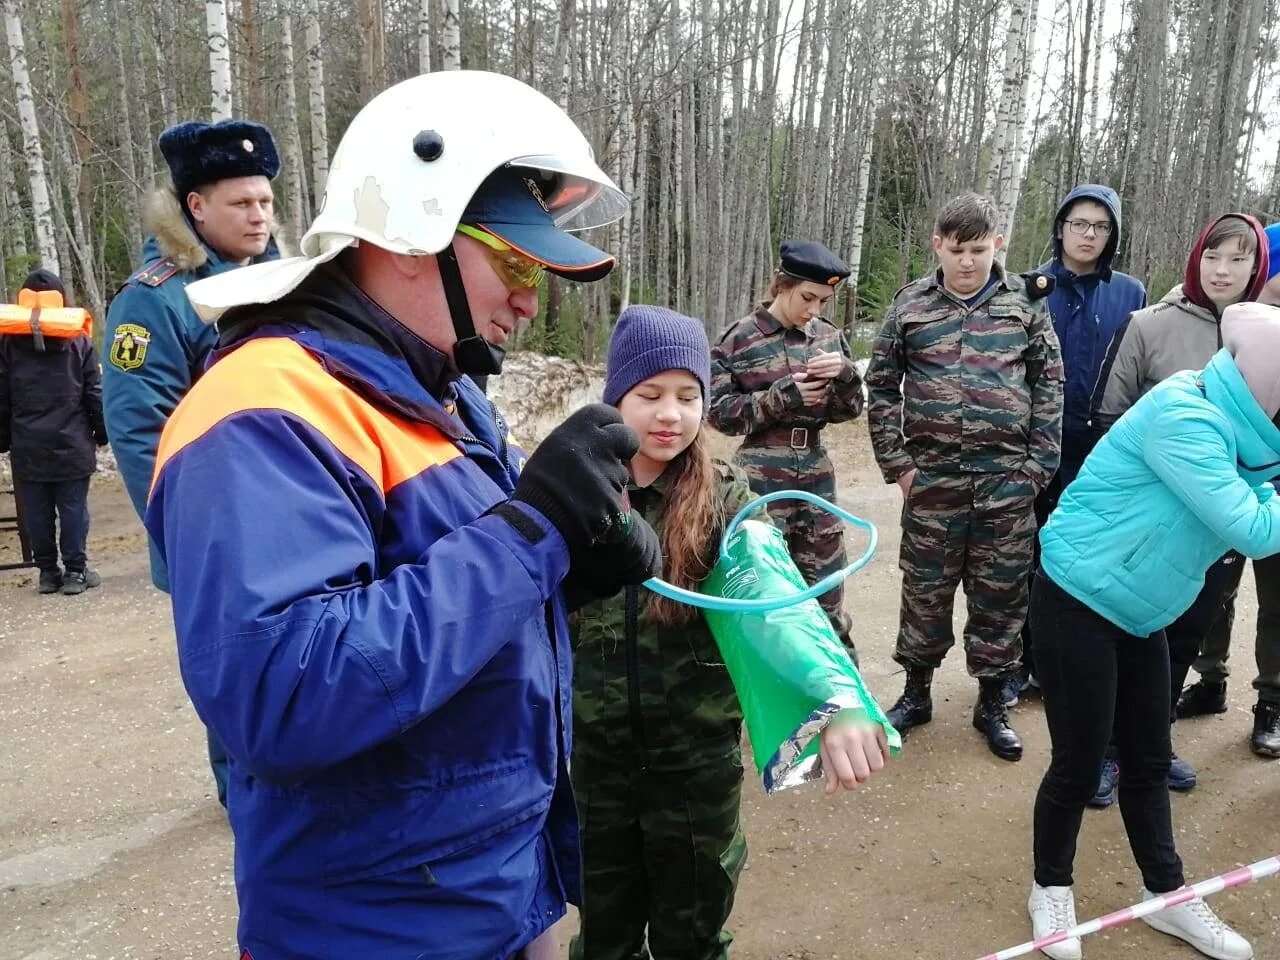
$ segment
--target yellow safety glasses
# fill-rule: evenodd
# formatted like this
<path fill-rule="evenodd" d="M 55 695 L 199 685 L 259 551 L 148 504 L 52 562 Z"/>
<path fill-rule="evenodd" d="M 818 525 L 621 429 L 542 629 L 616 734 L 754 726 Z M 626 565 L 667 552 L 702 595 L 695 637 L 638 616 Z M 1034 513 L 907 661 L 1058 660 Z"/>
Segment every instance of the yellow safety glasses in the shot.
<path fill-rule="evenodd" d="M 545 277 L 546 269 L 544 265 L 525 256 L 495 236 L 468 224 L 458 224 L 457 232 L 477 240 L 484 246 L 486 255 L 495 272 L 507 288 L 512 291 L 529 288 L 537 288 Z"/>

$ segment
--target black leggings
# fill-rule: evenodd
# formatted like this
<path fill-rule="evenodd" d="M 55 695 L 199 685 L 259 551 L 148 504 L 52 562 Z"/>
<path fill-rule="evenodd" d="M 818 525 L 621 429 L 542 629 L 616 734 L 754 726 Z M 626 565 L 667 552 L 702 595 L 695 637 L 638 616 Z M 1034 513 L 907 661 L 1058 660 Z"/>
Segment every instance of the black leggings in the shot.
<path fill-rule="evenodd" d="M 1083 812 L 1098 783 L 1098 771 L 1114 728 L 1120 768 L 1119 802 L 1129 842 L 1147 889 L 1160 894 L 1183 886 L 1182 865 L 1174 845 L 1167 780 L 1171 752 L 1169 718 L 1170 675 L 1169 655 L 1163 631 L 1144 637 L 1131 636 L 1063 591 L 1040 570 L 1033 585 L 1030 614 L 1037 643 L 1036 664 L 1052 746 L 1051 762 L 1037 794 L 1034 811 L 1035 881 L 1043 886 L 1069 886 Z"/>

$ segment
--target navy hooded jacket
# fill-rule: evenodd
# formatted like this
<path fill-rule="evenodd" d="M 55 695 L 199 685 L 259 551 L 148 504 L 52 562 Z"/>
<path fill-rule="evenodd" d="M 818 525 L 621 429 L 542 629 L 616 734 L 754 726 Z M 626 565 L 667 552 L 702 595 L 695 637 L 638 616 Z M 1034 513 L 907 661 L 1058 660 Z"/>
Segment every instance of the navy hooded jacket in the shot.
<path fill-rule="evenodd" d="M 1094 441 L 1089 425 L 1091 398 L 1110 343 L 1132 312 L 1144 308 L 1147 302 L 1145 287 L 1140 281 L 1111 267 L 1121 232 L 1121 203 L 1115 191 L 1103 185 L 1085 184 L 1075 187 L 1064 199 L 1055 216 L 1053 236 L 1054 258 L 1039 269 L 1055 277 L 1055 287 L 1048 297 L 1048 306 L 1060 344 L 1065 371 L 1062 472 L 1064 485 L 1070 482 Z M 1078 200 L 1093 200 L 1109 211 L 1114 228 L 1093 272 L 1079 277 L 1063 264 L 1062 226 L 1068 210 Z"/>

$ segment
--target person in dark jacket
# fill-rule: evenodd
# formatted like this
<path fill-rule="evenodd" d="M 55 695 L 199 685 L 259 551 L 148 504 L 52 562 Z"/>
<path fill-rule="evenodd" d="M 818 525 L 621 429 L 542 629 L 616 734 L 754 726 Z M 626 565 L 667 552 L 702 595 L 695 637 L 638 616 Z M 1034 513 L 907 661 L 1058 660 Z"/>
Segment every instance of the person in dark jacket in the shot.
<path fill-rule="evenodd" d="M 38 592 L 73 595 L 100 584 L 100 576 L 87 566 L 86 543 L 89 524 L 88 493 L 90 479 L 96 468 L 96 447 L 107 443 L 101 400 L 101 374 L 97 352 L 88 336 L 64 337 L 11 334 L 0 336 L 0 452 L 10 452 L 15 489 L 22 506 L 23 521 L 39 571 Z M 63 283 L 52 271 L 37 269 L 28 276 L 22 289 L 34 292 L 53 291 L 65 298 Z"/>
<path fill-rule="evenodd" d="M 1037 270 L 1054 278 L 1054 286 L 1046 301 L 1060 345 L 1065 375 L 1061 464 L 1049 485 L 1035 500 L 1037 530 L 1043 527 L 1064 489 L 1072 481 L 1097 438 L 1089 424 L 1091 398 L 1110 342 L 1132 313 L 1147 306 L 1146 288 L 1138 279 L 1112 268 L 1121 235 L 1121 201 L 1112 187 L 1083 183 L 1069 192 L 1060 205 L 1054 221 L 1053 258 Z M 1005 698 L 1011 706 L 1034 678 L 1033 643 L 1029 619 L 1023 628 L 1023 657 L 1021 670 L 1012 676 Z M 1037 539 L 1032 575 L 1040 559 Z"/>

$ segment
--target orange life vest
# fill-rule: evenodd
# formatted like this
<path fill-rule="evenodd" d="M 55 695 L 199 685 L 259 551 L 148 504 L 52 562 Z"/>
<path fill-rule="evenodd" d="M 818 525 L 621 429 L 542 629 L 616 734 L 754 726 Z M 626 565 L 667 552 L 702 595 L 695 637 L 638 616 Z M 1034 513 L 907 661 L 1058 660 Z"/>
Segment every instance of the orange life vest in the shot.
<path fill-rule="evenodd" d="M 83 308 L 65 307 L 62 294 L 55 290 L 43 291 L 32 291 L 25 288 L 19 291 L 17 304 L 0 304 L 0 334 L 18 334 L 70 339 L 83 335 L 92 337 L 92 317 Z"/>

